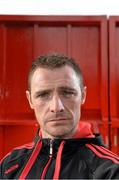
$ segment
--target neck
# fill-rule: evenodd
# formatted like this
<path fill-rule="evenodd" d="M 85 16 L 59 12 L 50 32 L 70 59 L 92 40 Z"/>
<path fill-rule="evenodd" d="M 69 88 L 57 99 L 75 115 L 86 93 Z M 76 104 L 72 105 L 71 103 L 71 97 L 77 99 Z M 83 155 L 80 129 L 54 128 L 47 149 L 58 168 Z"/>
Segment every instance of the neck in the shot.
<path fill-rule="evenodd" d="M 57 136 L 47 133 L 41 130 L 41 137 L 44 138 L 48 138 L 53 140 L 56 139 L 69 139 L 75 137 L 75 135 L 78 131 L 78 127 L 79 126 L 75 127 L 76 128 L 71 130 L 73 131 L 69 131 L 71 132 L 66 134 L 61 135 L 57 135 Z"/>

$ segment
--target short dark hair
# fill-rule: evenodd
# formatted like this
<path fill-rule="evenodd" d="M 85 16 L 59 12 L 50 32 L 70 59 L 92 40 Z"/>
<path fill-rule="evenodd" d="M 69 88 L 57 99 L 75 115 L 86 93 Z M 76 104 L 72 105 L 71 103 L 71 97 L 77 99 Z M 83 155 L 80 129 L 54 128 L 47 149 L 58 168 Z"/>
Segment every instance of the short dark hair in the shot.
<path fill-rule="evenodd" d="M 73 58 L 70 58 L 66 56 L 61 54 L 56 54 L 56 53 L 54 54 L 50 54 L 41 56 L 36 58 L 32 63 L 32 65 L 28 75 L 28 88 L 30 91 L 31 87 L 31 79 L 33 75 L 36 70 L 37 69 L 41 67 L 42 68 L 50 69 L 52 70 L 58 68 L 63 67 L 67 65 L 71 67 L 75 72 L 79 78 L 79 84 L 82 92 L 84 87 L 84 83 L 83 76 L 81 70 L 79 66 L 79 64 L 77 64 Z"/>

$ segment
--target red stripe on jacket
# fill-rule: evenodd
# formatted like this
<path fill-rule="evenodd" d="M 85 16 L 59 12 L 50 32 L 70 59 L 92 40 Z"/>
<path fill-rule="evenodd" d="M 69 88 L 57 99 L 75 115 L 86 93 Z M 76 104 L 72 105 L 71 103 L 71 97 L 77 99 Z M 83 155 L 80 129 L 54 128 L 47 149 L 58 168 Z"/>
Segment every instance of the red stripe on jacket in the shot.
<path fill-rule="evenodd" d="M 98 146 L 93 144 L 93 146 L 97 148 L 98 150 L 106 155 L 114 158 L 118 160 L 119 160 L 119 157 L 115 154 L 102 146 Z"/>
<path fill-rule="evenodd" d="M 6 169 L 5 174 L 7 174 L 14 170 L 18 168 L 20 166 L 17 164 L 11 167 L 7 170 Z"/>
<path fill-rule="evenodd" d="M 28 149 L 32 149 L 34 145 L 34 142 L 30 143 L 14 148 L 13 150 L 17 150 L 25 148 Z M 4 158 L 0 160 L 0 165 L 2 163 L 4 159 L 10 155 L 13 151 L 10 152 L 3 157 Z"/>
<path fill-rule="evenodd" d="M 94 146 L 90 144 L 86 144 L 86 148 L 87 147 L 93 151 L 98 157 L 110 160 L 117 164 L 119 164 L 119 161 L 114 158 L 115 157 L 109 156 L 102 154 L 102 152 L 97 151 L 95 147 Z"/>

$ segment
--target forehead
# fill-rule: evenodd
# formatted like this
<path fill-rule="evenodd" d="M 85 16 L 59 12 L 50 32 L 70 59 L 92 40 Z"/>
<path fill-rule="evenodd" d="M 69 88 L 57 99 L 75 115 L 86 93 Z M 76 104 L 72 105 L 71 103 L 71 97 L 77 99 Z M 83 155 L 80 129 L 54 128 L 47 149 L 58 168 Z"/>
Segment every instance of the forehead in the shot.
<path fill-rule="evenodd" d="M 65 67 L 56 68 L 52 70 L 51 69 L 41 68 L 36 69 L 36 70 L 33 75 L 31 79 L 31 88 L 39 87 L 41 89 L 45 87 L 43 86 L 47 87 L 62 86 L 62 85 L 64 86 L 65 85 L 70 87 L 71 86 L 75 86 L 79 87 L 79 78 L 73 69 L 69 66 L 63 66 Z"/>

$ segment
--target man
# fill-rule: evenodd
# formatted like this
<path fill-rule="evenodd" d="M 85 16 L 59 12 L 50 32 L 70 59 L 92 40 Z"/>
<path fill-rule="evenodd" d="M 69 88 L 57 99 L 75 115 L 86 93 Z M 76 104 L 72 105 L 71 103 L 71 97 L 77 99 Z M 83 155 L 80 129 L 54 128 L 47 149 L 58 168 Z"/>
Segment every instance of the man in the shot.
<path fill-rule="evenodd" d="M 52 54 L 47 56 L 41 56 L 34 61 L 31 68 L 28 79 L 28 90 L 26 91 L 26 95 L 29 102 L 30 106 L 34 111 L 38 122 L 40 126 L 40 130 L 37 134 L 34 142 L 28 145 L 16 148 L 3 159 L 1 163 L 0 178 L 3 179 L 119 179 L 119 157 L 108 150 L 104 147 L 100 136 L 93 135 L 90 129 L 90 124 L 86 123 L 78 123 L 81 115 L 81 106 L 84 104 L 86 96 L 86 87 L 84 86 L 82 74 L 80 68 L 74 61 L 74 60 L 65 56 Z"/>

